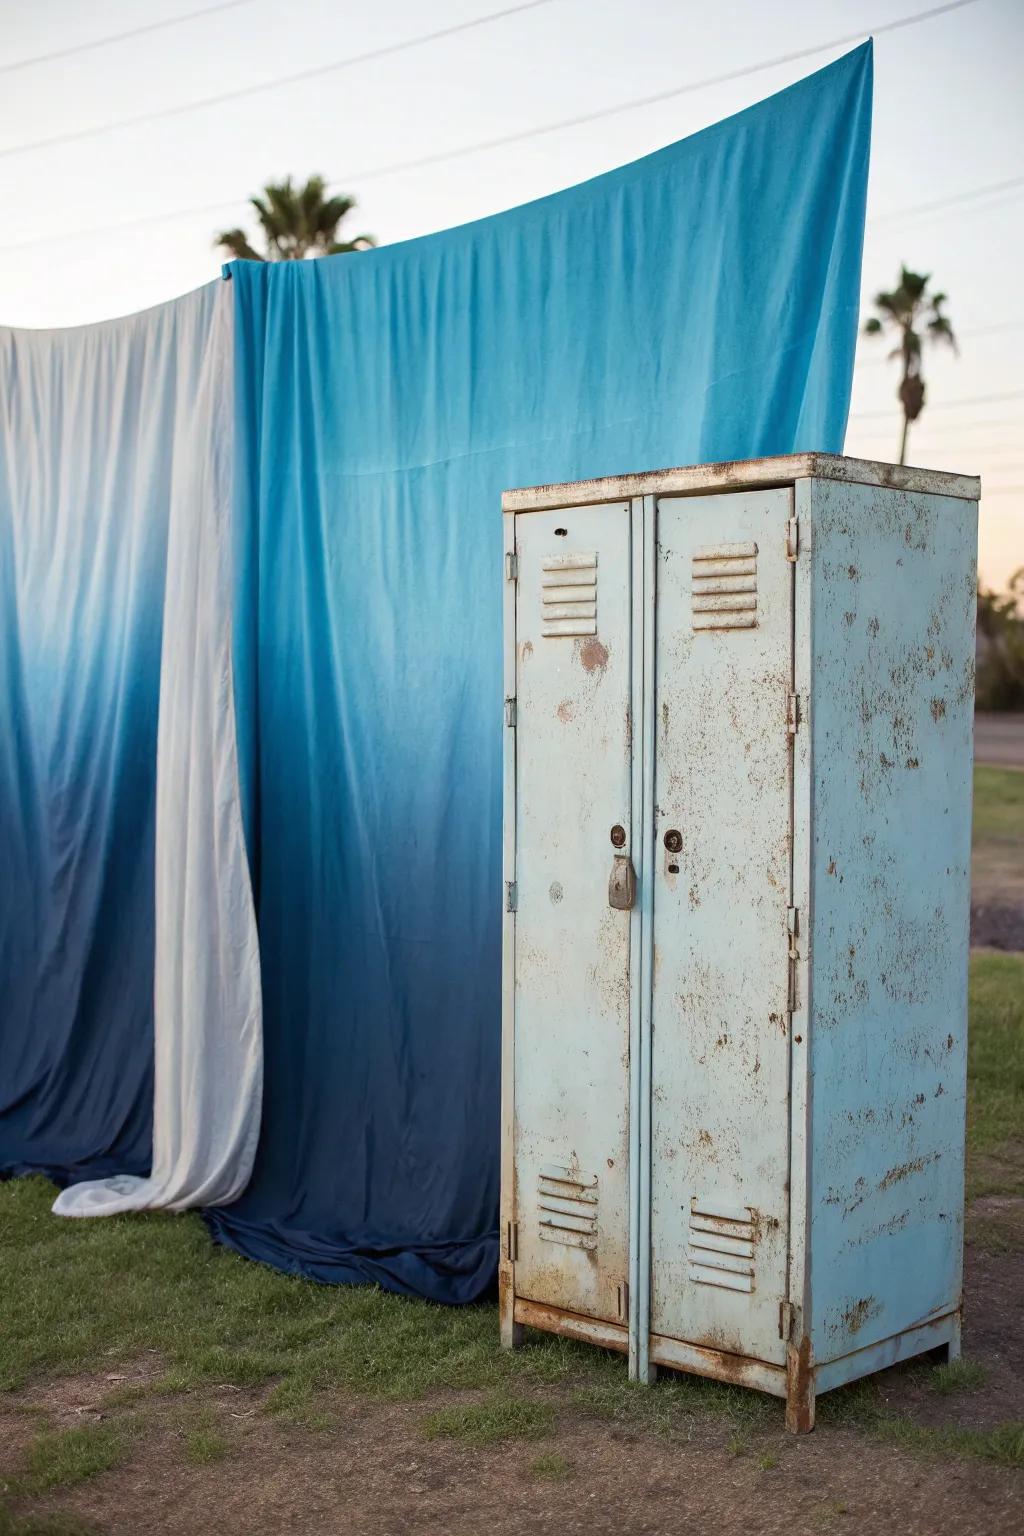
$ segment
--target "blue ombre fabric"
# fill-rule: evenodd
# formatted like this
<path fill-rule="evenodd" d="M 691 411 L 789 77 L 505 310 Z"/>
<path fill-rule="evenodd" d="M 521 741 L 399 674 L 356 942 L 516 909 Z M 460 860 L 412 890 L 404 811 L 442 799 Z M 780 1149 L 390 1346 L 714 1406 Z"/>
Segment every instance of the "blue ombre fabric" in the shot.
<path fill-rule="evenodd" d="M 868 45 L 762 104 L 661 152 L 574 189 L 463 228 L 351 258 L 235 267 L 238 485 L 244 515 L 235 634 L 237 706 L 250 853 L 257 894 L 264 1001 L 265 1092 L 262 1137 L 250 1188 L 235 1205 L 208 1214 L 214 1234 L 243 1253 L 327 1281 L 364 1281 L 449 1302 L 469 1302 L 492 1285 L 497 1252 L 500 936 L 502 488 L 680 464 L 843 447 L 856 335 L 870 125 L 871 53 Z"/>
<path fill-rule="evenodd" d="M 217 282 L 159 309 L 98 325 L 56 332 L 0 331 L 0 1171 L 46 1170 L 60 1181 L 149 1172 L 152 1151 L 157 739 L 170 511 L 183 476 L 202 467 L 181 464 L 189 418 L 200 390 L 212 321 L 222 285 Z"/>

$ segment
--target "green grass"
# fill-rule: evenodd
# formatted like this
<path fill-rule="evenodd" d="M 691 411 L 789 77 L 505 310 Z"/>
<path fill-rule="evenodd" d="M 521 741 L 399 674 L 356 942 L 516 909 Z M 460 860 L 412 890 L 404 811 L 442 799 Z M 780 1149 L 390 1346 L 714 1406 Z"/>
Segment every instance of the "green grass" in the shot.
<path fill-rule="evenodd" d="M 22 1472 L 12 1483 L 12 1492 L 36 1495 L 49 1490 L 73 1486 L 110 1469 L 123 1459 L 129 1449 L 129 1435 L 124 1422 L 102 1421 L 64 1429 L 43 1430 L 29 1447 Z"/>
<path fill-rule="evenodd" d="M 458 1439 L 480 1447 L 511 1439 L 540 1439 L 552 1433 L 555 1426 L 554 1409 L 550 1404 L 495 1392 L 485 1402 L 451 1405 L 427 1414 L 421 1422 L 421 1431 L 426 1438 L 444 1437 Z"/>
<path fill-rule="evenodd" d="M 929 1389 L 940 1395 L 947 1396 L 976 1391 L 986 1384 L 990 1373 L 981 1362 L 960 1358 L 939 1366 L 930 1372 Z"/>
<path fill-rule="evenodd" d="M 1024 772 L 978 765 L 974 772 L 973 854 L 972 869 L 973 896 L 977 902 L 1024 900 Z"/>
<path fill-rule="evenodd" d="M 561 1452 L 553 1451 L 538 1455 L 531 1464 L 531 1470 L 535 1476 L 547 1479 L 551 1481 L 565 1481 L 573 1474 L 574 1466 Z"/>
<path fill-rule="evenodd" d="M 1024 955 L 985 952 L 972 955 L 970 979 L 970 1014 L 968 1060 L 968 1195 L 989 1193 L 1024 1194 Z"/>

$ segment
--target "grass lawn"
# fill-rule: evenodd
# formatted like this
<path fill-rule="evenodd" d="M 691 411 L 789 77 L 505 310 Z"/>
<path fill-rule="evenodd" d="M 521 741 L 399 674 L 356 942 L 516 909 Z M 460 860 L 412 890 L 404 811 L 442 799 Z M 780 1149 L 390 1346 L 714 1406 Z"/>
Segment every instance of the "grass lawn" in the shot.
<path fill-rule="evenodd" d="M 1024 905 L 1024 771 L 978 765 L 974 772 L 974 789 L 972 893 L 975 902 L 1013 902 Z"/>
<path fill-rule="evenodd" d="M 34 1177 L 0 1185 L 0 1536 L 96 1530 L 58 1502 L 134 1464 L 158 1432 L 170 1437 L 176 1477 L 196 1478 L 243 1455 L 245 1425 L 285 1426 L 292 1456 L 304 1445 L 336 1445 L 341 1403 L 362 1402 L 366 1415 L 413 1414 L 387 1431 L 389 1452 L 483 1455 L 487 1446 L 522 1446 L 524 1473 L 552 1496 L 575 1476 L 563 1430 L 569 1420 L 603 1427 L 586 1433 L 633 1438 L 641 1448 L 655 1434 L 682 1445 L 712 1433 L 721 1452 L 766 1476 L 792 1453 L 780 1431 L 781 1405 L 755 1393 L 687 1376 L 662 1381 L 654 1392 L 629 1385 L 622 1359 L 550 1336 L 530 1335 L 526 1348 L 509 1355 L 498 1349 L 496 1306 L 444 1309 L 367 1289 L 321 1287 L 253 1263 L 212 1245 L 198 1216 L 137 1216 L 91 1221 L 57 1220 L 50 1214 L 53 1187 Z M 968 1146 L 969 1238 L 995 1282 L 1015 1264 L 1012 1299 L 1024 1276 L 1024 955 L 976 951 L 971 965 Z M 889 1453 L 976 1466 L 1024 1468 L 1024 1391 L 998 1397 L 990 1363 L 969 1356 L 948 1367 L 912 1365 L 821 1398 L 818 1417 L 834 1458 L 851 1435 L 876 1457 Z M 976 846 L 986 869 L 1010 868 L 1007 848 L 1024 846 L 1024 775 L 980 768 L 975 818 Z M 958 1403 L 982 1404 L 988 1395 L 1005 1405 L 996 1415 L 958 1411 Z M 4 1423 L 20 1429 L 4 1452 Z"/>

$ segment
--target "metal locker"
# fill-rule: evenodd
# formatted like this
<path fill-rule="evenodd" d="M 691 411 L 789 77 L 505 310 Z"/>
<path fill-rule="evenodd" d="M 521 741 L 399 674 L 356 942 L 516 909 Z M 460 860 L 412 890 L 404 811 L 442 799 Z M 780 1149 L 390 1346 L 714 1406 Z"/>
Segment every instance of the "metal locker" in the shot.
<path fill-rule="evenodd" d="M 651 1381 L 658 1365 L 744 1383 L 785 1398 L 791 1428 L 812 1428 L 815 1394 L 924 1350 L 959 1352 L 977 480 L 813 454 L 512 491 L 505 494 L 505 691 L 501 1333 L 510 1347 L 530 1325 L 623 1350 L 632 1376 Z"/>

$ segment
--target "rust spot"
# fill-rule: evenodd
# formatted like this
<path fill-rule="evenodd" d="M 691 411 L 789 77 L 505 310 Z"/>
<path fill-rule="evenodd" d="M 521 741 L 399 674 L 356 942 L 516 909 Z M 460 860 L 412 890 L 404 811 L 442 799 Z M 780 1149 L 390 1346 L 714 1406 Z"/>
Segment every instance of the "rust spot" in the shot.
<path fill-rule="evenodd" d="M 868 622 L 867 627 L 870 634 L 873 638 L 877 636 L 879 632 L 880 626 L 879 620 L 875 617 L 872 617 Z"/>
<path fill-rule="evenodd" d="M 521 657 L 524 660 L 533 654 L 534 647 L 532 642 L 528 640 L 523 643 L 521 650 Z"/>
<path fill-rule="evenodd" d="M 786 1429 L 792 1433 L 809 1433 L 814 1428 L 814 1398 L 811 1339 L 804 1334 L 798 1345 L 790 1344 L 787 1351 L 787 1376 Z"/>
<path fill-rule="evenodd" d="M 559 720 L 564 723 L 568 723 L 572 719 L 574 712 L 574 705 L 572 701 L 567 699 L 562 701 L 559 705 L 556 712 Z"/>
<path fill-rule="evenodd" d="M 698 1133 L 698 1143 L 703 1146 L 709 1146 L 713 1144 L 713 1139 L 710 1133 L 705 1129 L 701 1129 Z"/>
<path fill-rule="evenodd" d="M 848 1335 L 855 1335 L 871 1317 L 875 1316 L 882 1310 L 873 1295 L 861 1299 L 852 1304 L 842 1315 L 842 1322 Z"/>
<path fill-rule="evenodd" d="M 850 564 L 847 573 L 851 580 L 855 580 L 859 579 L 859 572 L 857 566 Z"/>
<path fill-rule="evenodd" d="M 933 719 L 937 723 L 946 713 L 946 701 L 942 698 L 932 698 L 930 705 L 930 709 Z"/>
<path fill-rule="evenodd" d="M 557 881 L 553 881 L 549 888 L 549 896 L 552 903 L 557 904 L 562 901 L 564 892 L 561 883 Z"/>
<path fill-rule="evenodd" d="M 906 768 L 911 770 L 915 770 L 919 768 L 919 760 L 914 757 L 908 757 L 905 764 Z"/>
<path fill-rule="evenodd" d="M 831 859 L 827 867 L 827 874 L 831 876 L 835 876 L 837 867 L 835 860 Z"/>
<path fill-rule="evenodd" d="M 579 648 L 579 658 L 586 672 L 592 672 L 596 670 L 603 670 L 607 663 L 609 654 L 607 649 L 597 638 L 589 638 Z"/>
<path fill-rule="evenodd" d="M 844 614 L 844 620 L 847 626 L 852 626 L 856 617 L 856 613 L 847 610 Z"/>
<path fill-rule="evenodd" d="M 880 1192 L 884 1191 L 903 1180 L 920 1172 L 930 1163 L 936 1160 L 940 1154 L 934 1153 L 927 1156 L 917 1158 L 891 1168 L 879 1183 L 878 1188 Z"/>

